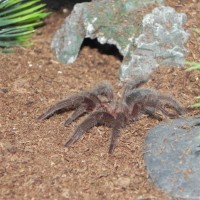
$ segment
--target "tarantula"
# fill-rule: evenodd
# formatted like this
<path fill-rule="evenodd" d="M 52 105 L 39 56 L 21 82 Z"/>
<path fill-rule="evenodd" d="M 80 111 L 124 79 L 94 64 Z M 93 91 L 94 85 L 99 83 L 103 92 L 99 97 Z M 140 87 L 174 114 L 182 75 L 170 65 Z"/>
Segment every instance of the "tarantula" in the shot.
<path fill-rule="evenodd" d="M 112 153 L 116 145 L 118 138 L 120 135 L 120 129 L 125 127 L 129 122 L 133 122 L 137 120 L 141 114 L 155 115 L 155 111 L 159 110 L 165 115 L 171 117 L 178 115 L 182 115 L 184 111 L 180 104 L 176 100 L 170 96 L 162 95 L 153 90 L 142 88 L 135 88 L 145 81 L 137 81 L 139 80 L 130 82 L 126 85 L 122 96 L 119 100 L 115 100 L 113 96 L 113 91 L 112 86 L 108 83 L 102 83 L 97 85 L 93 90 L 79 93 L 69 97 L 57 103 L 53 106 L 48 109 L 45 113 L 38 117 L 39 120 L 43 120 L 48 118 L 58 111 L 65 110 L 76 109 L 72 114 L 64 123 L 65 127 L 70 124 L 79 117 L 85 113 L 89 113 L 89 116 L 85 119 L 78 125 L 70 139 L 66 142 L 65 147 L 67 147 L 75 142 L 80 139 L 80 137 L 93 127 L 99 125 L 104 125 L 112 128 L 112 133 L 110 141 L 109 149 L 109 153 Z M 166 107 L 167 107 L 176 112 L 170 113 Z"/>

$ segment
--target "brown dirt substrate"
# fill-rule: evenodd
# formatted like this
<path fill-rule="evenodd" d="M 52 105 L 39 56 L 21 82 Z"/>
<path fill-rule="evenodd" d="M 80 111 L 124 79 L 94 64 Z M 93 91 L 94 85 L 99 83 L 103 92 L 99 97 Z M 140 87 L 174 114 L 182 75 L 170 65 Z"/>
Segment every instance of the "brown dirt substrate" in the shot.
<path fill-rule="evenodd" d="M 144 140 L 148 130 L 158 124 L 159 120 L 144 115 L 136 122 L 123 129 L 119 142 L 113 154 L 108 155 L 108 143 L 111 130 L 102 126 L 93 128 L 79 141 L 67 149 L 63 146 L 80 120 L 67 127 L 62 124 L 69 112 L 54 116 L 43 122 L 37 122 L 36 118 L 51 105 L 64 97 L 79 91 L 91 88 L 96 84 L 105 80 L 113 83 L 115 94 L 120 95 L 122 85 L 117 78 L 118 71 L 121 61 L 114 55 L 103 54 L 96 48 L 84 46 L 75 64 L 66 65 L 59 63 L 50 50 L 50 43 L 54 33 L 63 21 L 66 15 L 61 13 L 54 13 L 46 20 L 47 25 L 37 31 L 32 40 L 33 46 L 26 48 L 16 48 L 15 53 L 5 54 L 0 54 L 0 169 L 0 199 L 96 199 L 170 199 L 170 197 L 157 189 L 148 178 L 143 159 L 144 149 Z M 155 89 L 162 93 L 171 95 L 178 99 L 188 111 L 188 117 L 199 113 L 199 109 L 191 109 L 191 105 L 195 102 L 194 96 L 200 95 L 199 84 L 200 72 L 196 71 L 186 73 L 184 68 L 161 68 L 154 72 L 150 81 L 143 86 Z M 190 28 L 200 27 L 200 1 L 168 1 L 168 5 L 175 7 L 178 11 L 187 13 L 189 19 L 185 27 Z M 200 61 L 200 41 L 196 33 L 192 33 L 187 46 L 189 51 L 187 60 Z M 169 119 L 162 117 L 163 122 Z"/>

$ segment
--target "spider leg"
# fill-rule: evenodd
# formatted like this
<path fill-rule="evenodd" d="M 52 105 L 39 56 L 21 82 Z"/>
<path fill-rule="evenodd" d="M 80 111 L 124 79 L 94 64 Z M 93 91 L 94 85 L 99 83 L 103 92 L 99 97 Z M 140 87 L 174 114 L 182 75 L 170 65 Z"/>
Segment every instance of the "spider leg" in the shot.
<path fill-rule="evenodd" d="M 96 85 L 96 86 L 92 91 L 92 93 L 96 95 L 97 96 L 102 96 L 106 97 L 108 101 L 111 101 L 113 98 L 113 89 L 111 84 L 106 82 L 102 82 L 104 83 L 100 83 Z"/>
<path fill-rule="evenodd" d="M 94 94 L 89 92 L 82 92 L 82 93 L 71 96 L 66 99 L 63 100 L 59 102 L 51 107 L 44 113 L 38 117 L 38 120 L 42 120 L 41 121 L 48 118 L 55 113 L 63 109 L 68 110 L 74 108 L 76 108 L 82 105 L 83 104 L 85 104 L 87 108 L 85 109 L 90 110 L 94 109 L 95 106 L 101 103 L 99 98 Z"/>
<path fill-rule="evenodd" d="M 86 112 L 90 112 L 90 111 L 94 110 L 95 107 L 99 104 L 101 103 L 97 102 L 97 100 L 99 101 L 99 99 L 96 98 L 96 99 L 92 100 L 88 98 L 85 98 L 83 102 L 82 101 L 82 105 L 80 105 L 68 119 L 64 122 L 64 126 L 68 126 L 70 124 L 75 120 Z M 95 100 L 96 102 L 96 103 L 94 102 Z"/>
<path fill-rule="evenodd" d="M 104 111 L 96 111 L 92 113 L 75 129 L 74 133 L 70 139 L 66 142 L 65 147 L 67 147 L 75 142 L 80 139 L 80 137 L 90 129 L 95 126 L 98 125 L 103 125 L 103 124 L 107 126 L 112 126 L 112 125 L 114 121 L 114 117 L 110 114 Z"/>
<path fill-rule="evenodd" d="M 54 105 L 52 106 L 45 112 L 37 118 L 37 119 L 41 121 L 48 118 L 52 115 L 60 110 L 65 109 L 70 109 L 75 108 L 82 103 L 82 102 L 84 98 L 82 96 L 78 95 L 73 95 L 75 96 L 72 96 L 66 99 L 60 101 Z"/>
<path fill-rule="evenodd" d="M 150 116 L 159 120 L 163 119 L 154 112 L 157 110 L 153 107 L 148 107 L 144 109 L 146 114 Z"/>
<path fill-rule="evenodd" d="M 146 114 L 151 116 L 155 116 L 155 108 L 153 107 L 148 107 L 150 106 L 147 107 L 144 109 Z"/>
<path fill-rule="evenodd" d="M 64 121 L 64 126 L 68 126 L 69 125 L 78 118 L 86 112 L 87 112 L 86 106 L 82 105 L 83 106 L 78 107 L 72 114 L 68 119 L 66 119 L 65 123 Z"/>
<path fill-rule="evenodd" d="M 160 120 L 161 119 L 157 114 L 156 116 L 155 110 L 156 112 L 156 107 L 151 104 L 152 105 L 145 105 L 147 106 L 143 105 L 143 103 L 142 102 L 139 102 L 135 103 L 132 109 L 131 115 L 130 118 L 131 121 L 136 121 L 138 118 L 140 114 L 146 114 Z M 163 108 L 159 108 L 160 110 Z"/>
<path fill-rule="evenodd" d="M 122 97 L 126 98 L 127 95 L 136 88 L 143 84 L 144 83 L 148 81 L 149 77 L 150 76 L 143 76 L 139 77 L 135 77 L 135 79 L 133 79 L 133 80 L 126 83 L 125 88 L 123 92 L 123 93 Z"/>
<path fill-rule="evenodd" d="M 176 115 L 169 112 L 165 109 L 162 106 L 163 101 L 166 101 L 165 105 L 167 105 L 174 109 L 178 115 L 182 115 L 186 112 L 185 111 L 179 103 L 173 98 L 169 96 L 163 96 L 161 95 L 157 98 L 159 98 L 158 108 L 160 109 L 162 113 L 170 117 L 172 117 L 176 116 Z"/>
<path fill-rule="evenodd" d="M 109 149 L 109 154 L 113 153 L 114 150 L 116 146 L 118 138 L 119 138 L 120 134 L 120 129 L 126 125 L 127 121 L 127 119 L 123 113 L 119 113 L 117 116 L 117 119 L 116 117 L 115 122 L 113 128 L 110 142 Z"/>
<path fill-rule="evenodd" d="M 139 117 L 140 113 L 142 113 L 143 109 L 143 103 L 142 102 L 138 102 L 133 104 L 131 109 L 130 110 L 129 117 L 131 121 L 136 121 Z"/>
<path fill-rule="evenodd" d="M 161 106 L 158 106 L 158 109 L 165 115 L 171 118 L 175 117 L 177 115 L 169 112 Z"/>

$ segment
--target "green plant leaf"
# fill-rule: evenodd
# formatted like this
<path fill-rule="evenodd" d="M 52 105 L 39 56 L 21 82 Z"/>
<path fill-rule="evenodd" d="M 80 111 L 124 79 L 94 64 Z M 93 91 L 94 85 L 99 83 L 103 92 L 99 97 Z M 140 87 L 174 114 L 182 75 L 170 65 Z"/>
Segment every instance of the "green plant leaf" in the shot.
<path fill-rule="evenodd" d="M 185 70 L 187 71 L 191 71 L 196 69 L 200 70 L 200 63 L 196 62 L 194 62 L 186 61 L 185 64 L 191 66 Z"/>
<path fill-rule="evenodd" d="M 34 0 L 31 1 L 20 5 L 21 6 L 16 6 L 11 9 L 8 10 L 8 9 L 3 12 L 0 13 L 0 17 L 1 16 L 7 15 L 11 13 L 15 13 L 21 10 L 31 6 L 40 1 L 36 0 L 32 1 Z M 44 4 L 40 4 L 41 7 L 44 7 Z"/>
<path fill-rule="evenodd" d="M 16 46 L 25 42 L 29 39 L 31 35 L 34 31 L 36 27 L 42 24 L 41 18 L 42 19 L 49 15 L 44 9 L 45 5 L 41 3 L 41 0 L 33 0 L 29 1 L 19 0 L 0 0 L 0 47 L 3 48 L 7 48 Z M 0 51 L 5 53 L 4 49 Z M 31 43 L 26 43 L 27 46 Z"/>
<path fill-rule="evenodd" d="M 192 105 L 193 108 L 197 108 L 200 107 L 200 103 L 196 103 Z"/>
<path fill-rule="evenodd" d="M 19 18 L 16 17 L 20 17 L 31 18 L 36 15 L 38 16 L 42 13 L 40 11 L 36 12 L 34 11 L 36 11 L 43 7 L 43 5 L 39 5 L 37 6 L 32 7 L 34 8 L 29 8 L 25 10 L 23 10 L 19 9 L 20 12 L 19 12 L 9 15 L 6 16 L 1 18 L 2 20 L 7 19 L 11 19 L 15 20 Z"/>
<path fill-rule="evenodd" d="M 186 61 L 185 64 L 191 66 L 185 70 L 187 71 L 198 70 L 200 70 L 200 63 L 198 62 L 196 62 Z M 200 103 L 196 103 L 191 106 L 194 108 L 199 108 L 200 107 Z M 200 29 L 193 29 L 193 31 L 194 31 L 200 35 Z M 200 96 L 198 96 L 194 98 L 199 99 L 200 99 Z"/>
<path fill-rule="evenodd" d="M 199 28 L 195 28 L 192 30 L 200 35 L 200 29 Z"/>

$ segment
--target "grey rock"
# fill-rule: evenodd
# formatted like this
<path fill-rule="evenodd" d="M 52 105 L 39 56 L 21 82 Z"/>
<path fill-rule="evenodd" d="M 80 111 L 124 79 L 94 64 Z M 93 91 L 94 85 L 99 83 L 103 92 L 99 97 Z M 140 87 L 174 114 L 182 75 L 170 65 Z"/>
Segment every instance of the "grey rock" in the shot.
<path fill-rule="evenodd" d="M 146 139 L 145 144 L 145 152 L 144 156 L 146 167 L 152 181 L 159 187 L 164 191 L 169 193 L 173 198 L 179 198 L 183 199 L 192 200 L 200 199 L 200 143 L 200 118 L 196 117 L 197 118 L 181 119 L 176 119 L 171 121 L 167 123 L 163 123 L 150 130 Z"/>
<path fill-rule="evenodd" d="M 139 11 L 143 7 L 153 3 L 161 3 L 163 0 L 145 0 L 141 1 L 137 0 L 93 0 L 92 2 L 88 2 L 75 5 L 73 11 L 66 19 L 61 28 L 56 33 L 52 42 L 51 46 L 59 60 L 64 63 L 73 63 L 76 59 L 79 53 L 81 45 L 85 37 L 86 38 L 96 39 L 102 44 L 111 44 L 116 46 L 121 54 L 124 58 L 121 66 L 119 75 L 121 80 L 132 80 L 136 76 L 140 76 L 144 74 L 150 74 L 153 68 L 163 65 L 178 65 L 183 64 L 184 59 L 184 55 L 186 51 L 183 45 L 187 39 L 188 35 L 181 26 L 186 21 L 186 14 L 177 14 L 173 8 L 171 8 L 162 6 L 153 10 L 151 14 L 147 14 L 144 18 Z"/>
<path fill-rule="evenodd" d="M 142 32 L 135 40 L 136 49 L 132 48 L 125 57 L 129 58 L 124 60 L 121 66 L 121 73 L 120 75 L 121 79 L 125 79 L 129 80 L 132 77 L 150 74 L 154 68 L 161 66 L 180 66 L 184 64 L 184 60 L 186 51 L 184 45 L 188 38 L 189 34 L 183 29 L 182 25 L 186 22 L 187 18 L 185 14 L 181 13 L 177 13 L 173 8 L 169 7 L 162 6 L 154 9 L 151 13 L 144 16 L 142 23 Z"/>

